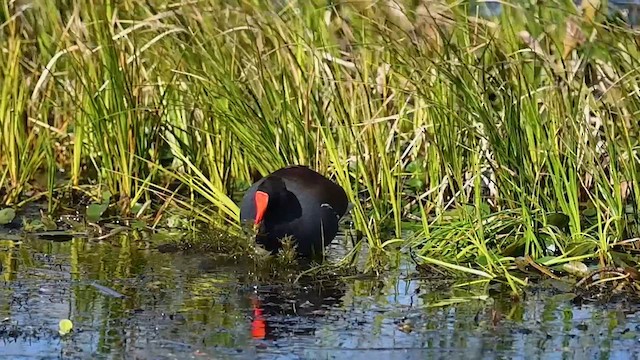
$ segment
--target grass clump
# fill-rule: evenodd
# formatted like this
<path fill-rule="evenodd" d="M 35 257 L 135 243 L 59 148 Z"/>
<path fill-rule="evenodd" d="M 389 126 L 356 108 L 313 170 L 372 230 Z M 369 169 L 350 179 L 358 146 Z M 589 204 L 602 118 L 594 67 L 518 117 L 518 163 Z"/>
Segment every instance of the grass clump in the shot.
<path fill-rule="evenodd" d="M 48 197 L 50 212 L 60 206 L 55 193 L 91 186 L 108 190 L 121 214 L 135 213 L 143 204 L 157 212 L 153 225 L 170 206 L 189 210 L 197 219 L 213 225 L 228 225 L 239 236 L 237 196 L 256 177 L 288 164 L 306 164 L 328 175 L 345 188 L 354 206 L 352 217 L 374 257 L 410 247 L 419 262 L 480 277 L 481 281 L 503 281 L 515 290 L 527 282 L 515 272 L 518 258 L 530 258 L 538 266 L 557 266 L 574 261 L 591 261 L 598 266 L 637 266 L 637 259 L 623 253 L 638 246 L 638 164 L 638 34 L 616 8 L 558 0 L 548 7 L 515 2 L 502 3 L 500 15 L 471 4 L 436 1 L 325 2 L 317 1 L 204 1 L 176 4 L 157 0 L 144 3 L 82 0 L 71 5 L 64 2 L 5 2 L 1 11 L 1 88 L 0 195 L 6 205 L 20 206 L 37 194 Z M 46 181 L 36 181 L 44 172 Z"/>

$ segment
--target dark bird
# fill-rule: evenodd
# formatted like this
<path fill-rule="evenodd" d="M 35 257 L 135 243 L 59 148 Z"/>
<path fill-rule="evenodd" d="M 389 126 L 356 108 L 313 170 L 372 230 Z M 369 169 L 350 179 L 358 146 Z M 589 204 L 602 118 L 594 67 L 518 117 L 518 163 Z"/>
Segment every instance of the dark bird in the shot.
<path fill-rule="evenodd" d="M 288 235 L 293 236 L 299 255 L 307 257 L 322 254 L 324 247 L 331 243 L 338 231 L 339 220 L 344 216 L 348 209 L 349 203 L 344 189 L 322 175 L 304 166 L 299 165 L 282 168 L 255 182 L 247 191 L 242 200 L 240 214 L 241 222 L 251 221 L 258 230 L 255 241 L 270 252 L 274 252 L 282 247 L 281 239 Z"/>

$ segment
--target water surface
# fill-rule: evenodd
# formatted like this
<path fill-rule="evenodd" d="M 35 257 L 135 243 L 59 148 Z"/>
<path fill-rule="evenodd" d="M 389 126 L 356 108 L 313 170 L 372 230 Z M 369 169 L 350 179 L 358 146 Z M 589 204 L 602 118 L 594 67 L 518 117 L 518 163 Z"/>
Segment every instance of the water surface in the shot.
<path fill-rule="evenodd" d="M 0 290 L 0 354 L 9 359 L 331 359 L 624 359 L 640 357 L 640 324 L 637 304 L 598 305 L 592 304 L 576 305 L 558 291 L 538 290 L 530 292 L 523 302 L 512 302 L 507 295 L 448 306 L 432 306 L 450 297 L 466 295 L 463 290 L 453 290 L 450 284 L 417 278 L 411 266 L 393 274 L 382 277 L 291 284 L 277 279 L 270 281 L 258 280 L 250 266 L 218 263 L 203 255 L 163 254 L 124 237 L 114 244 L 97 244 L 78 239 L 68 242 L 28 241 L 17 245 L 9 241 L 0 242 L 0 260 L 3 266 Z M 73 320 L 75 331 L 63 338 L 58 333 L 58 321 L 66 318 Z"/>

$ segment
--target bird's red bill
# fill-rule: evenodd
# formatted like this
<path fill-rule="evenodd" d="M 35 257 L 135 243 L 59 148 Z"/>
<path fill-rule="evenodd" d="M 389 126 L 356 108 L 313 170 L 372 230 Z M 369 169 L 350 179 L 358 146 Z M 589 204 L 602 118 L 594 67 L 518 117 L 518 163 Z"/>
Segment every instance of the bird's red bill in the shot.
<path fill-rule="evenodd" d="M 256 215 L 255 220 L 255 224 L 257 225 L 261 223 L 262 221 L 267 208 L 269 197 L 270 196 L 266 193 L 261 191 L 257 191 L 255 194 Z"/>

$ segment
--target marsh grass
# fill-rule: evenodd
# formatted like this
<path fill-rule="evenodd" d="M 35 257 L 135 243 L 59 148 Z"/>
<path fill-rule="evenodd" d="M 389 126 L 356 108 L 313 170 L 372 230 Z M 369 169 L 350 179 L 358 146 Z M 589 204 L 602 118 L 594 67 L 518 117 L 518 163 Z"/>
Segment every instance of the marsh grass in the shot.
<path fill-rule="evenodd" d="M 0 188 L 4 204 L 24 203 L 25 191 L 39 172 L 47 172 L 49 200 L 54 195 L 54 177 L 60 169 L 69 174 L 68 187 L 97 186 L 113 192 L 118 210 L 124 215 L 150 201 L 157 212 L 154 225 L 168 208 L 185 209 L 193 218 L 239 230 L 236 192 L 245 190 L 255 174 L 264 175 L 284 165 L 304 163 L 324 173 L 344 187 L 354 207 L 350 216 L 367 241 L 370 270 L 390 264 L 380 258 L 411 248 L 418 262 L 470 274 L 486 282 L 500 281 L 517 291 L 527 280 L 514 272 L 517 258 L 530 257 L 541 267 L 594 259 L 601 267 L 620 262 L 636 267 L 636 260 L 619 256 L 613 247 L 640 234 L 637 221 L 638 197 L 638 34 L 608 10 L 559 1 L 548 7 L 504 2 L 501 15 L 487 20 L 465 15 L 472 11 L 467 3 L 381 1 L 377 2 L 274 2 L 262 1 L 165 3 L 99 2 L 85 0 L 72 7 L 62 2 L 6 2 L 2 10 L 0 123 L 2 127 Z M 636 248 L 636 241 L 626 241 L 623 246 Z"/>

